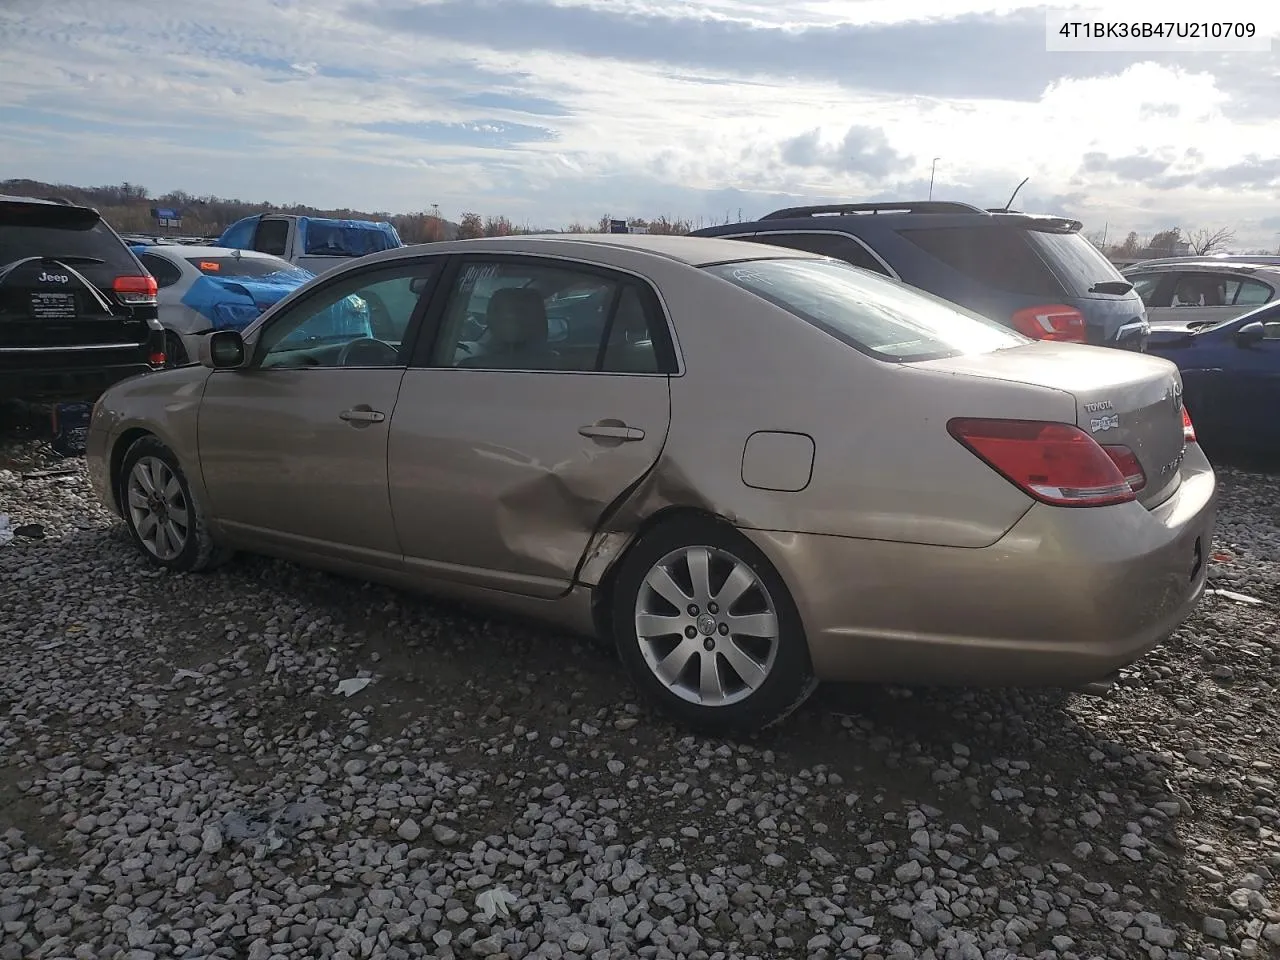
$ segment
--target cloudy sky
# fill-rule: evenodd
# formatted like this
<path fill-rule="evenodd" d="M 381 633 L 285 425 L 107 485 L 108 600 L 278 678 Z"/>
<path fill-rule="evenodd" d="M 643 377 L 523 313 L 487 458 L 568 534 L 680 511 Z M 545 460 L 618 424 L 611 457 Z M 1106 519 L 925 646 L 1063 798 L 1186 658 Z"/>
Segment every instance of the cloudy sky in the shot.
<path fill-rule="evenodd" d="M 1091 231 L 1232 226 L 1244 249 L 1280 245 L 1280 43 L 1274 52 L 1046 52 L 1045 8 L 992 0 L 334 0 L 5 0 L 0 5 L 0 174 L 84 185 L 125 181 L 249 199 L 407 212 L 436 204 L 452 219 L 467 209 L 548 227 L 612 216 L 680 216 L 708 222 L 806 201 L 924 197 L 936 156 L 935 197 L 997 206 L 1028 175 L 1018 206 L 1079 216 Z M 1154 16 L 1253 20 L 1269 33 L 1266 1 L 1168 2 Z M 1094 2 L 1133 20 L 1144 2 Z"/>

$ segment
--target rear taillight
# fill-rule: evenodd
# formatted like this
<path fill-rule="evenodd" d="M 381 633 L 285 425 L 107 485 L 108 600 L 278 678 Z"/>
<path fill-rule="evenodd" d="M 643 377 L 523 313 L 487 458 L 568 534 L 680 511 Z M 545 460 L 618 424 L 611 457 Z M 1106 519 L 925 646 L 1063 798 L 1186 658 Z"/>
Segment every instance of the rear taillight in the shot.
<path fill-rule="evenodd" d="M 1111 459 L 1121 472 L 1132 491 L 1136 494 L 1146 486 L 1147 480 L 1145 473 L 1136 456 L 1131 449 L 1123 445 L 1103 445 L 1102 449 Z"/>
<path fill-rule="evenodd" d="M 1101 506 L 1128 502 L 1135 499 L 1135 493 L 1120 466 L 1099 444 L 1077 426 L 1055 422 L 991 419 L 957 418 L 949 421 L 947 427 L 952 436 L 995 470 L 1034 499 L 1056 506 Z"/>
<path fill-rule="evenodd" d="M 154 368 L 162 368 L 166 362 L 166 354 L 162 352 L 152 352 L 149 356 L 148 361 L 149 365 Z"/>
<path fill-rule="evenodd" d="M 1023 334 L 1033 339 L 1060 342 L 1086 343 L 1086 325 L 1084 315 L 1078 310 L 1069 306 L 1058 304 L 1035 306 L 1016 311 L 1012 317 L 1012 326 Z"/>
<path fill-rule="evenodd" d="M 1196 432 L 1188 411 L 1185 405 L 1182 409 L 1183 434 L 1185 443 L 1193 443 L 1197 442 Z"/>
<path fill-rule="evenodd" d="M 157 301 L 158 287 L 154 277 L 148 276 L 117 276 L 113 282 L 112 289 L 122 303 L 130 305 L 155 305 Z"/>

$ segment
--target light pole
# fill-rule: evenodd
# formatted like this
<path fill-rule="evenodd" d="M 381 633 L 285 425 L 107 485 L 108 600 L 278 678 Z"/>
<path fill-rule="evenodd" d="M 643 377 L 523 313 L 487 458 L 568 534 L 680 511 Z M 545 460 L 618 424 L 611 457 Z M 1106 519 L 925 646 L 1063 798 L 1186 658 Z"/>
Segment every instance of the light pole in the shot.
<path fill-rule="evenodd" d="M 936 172 L 936 165 L 940 157 L 934 157 L 932 163 L 928 194 L 928 199 L 931 200 L 934 181 L 934 177 Z"/>

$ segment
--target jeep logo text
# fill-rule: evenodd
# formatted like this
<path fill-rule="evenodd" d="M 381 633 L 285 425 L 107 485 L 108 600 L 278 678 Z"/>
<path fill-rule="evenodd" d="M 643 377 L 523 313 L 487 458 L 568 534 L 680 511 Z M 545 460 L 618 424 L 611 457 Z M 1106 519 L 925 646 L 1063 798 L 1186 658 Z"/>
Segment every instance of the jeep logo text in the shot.
<path fill-rule="evenodd" d="M 53 274 L 46 272 L 42 272 L 37 278 L 38 282 L 51 283 L 60 283 L 64 284 L 69 282 L 70 278 L 68 275 L 57 274 Z"/>

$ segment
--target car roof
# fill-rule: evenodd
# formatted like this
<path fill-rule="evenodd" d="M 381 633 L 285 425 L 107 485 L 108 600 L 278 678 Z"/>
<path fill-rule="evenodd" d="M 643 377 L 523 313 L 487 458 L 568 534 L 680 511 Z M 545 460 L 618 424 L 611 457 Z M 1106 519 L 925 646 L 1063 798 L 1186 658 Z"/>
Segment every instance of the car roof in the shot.
<path fill-rule="evenodd" d="M 700 235 L 736 230 L 749 230 L 761 232 L 780 232 L 800 229 L 839 232 L 870 224 L 893 228 L 906 225 L 938 227 L 975 226 L 991 227 L 1002 226 L 1021 227 L 1067 233 L 1080 232 L 1082 222 L 1066 217 L 995 208 L 988 210 L 962 201 L 895 201 L 801 206 L 778 209 L 755 220 L 704 228 L 696 233 Z"/>
<path fill-rule="evenodd" d="M 1280 275 L 1280 267 L 1274 265 L 1233 261 L 1209 260 L 1151 263 L 1145 265 L 1137 264 L 1124 268 L 1121 272 L 1126 275 L 1134 273 L 1156 273 L 1187 272 L 1261 274 L 1273 277 Z"/>
<path fill-rule="evenodd" d="M 238 254 L 241 259 L 268 259 L 279 260 L 284 259 L 274 255 L 252 250 L 234 250 L 229 248 L 206 245 L 197 245 L 158 243 L 156 244 L 132 244 L 131 246 L 144 247 L 147 254 L 159 256 L 173 260 L 201 257 L 211 258 L 220 257 L 234 257 Z"/>
<path fill-rule="evenodd" d="M 369 255 L 359 259 L 362 263 L 393 260 L 426 254 L 481 253 L 519 253 L 573 256 L 608 263 L 612 254 L 623 252 L 639 254 L 698 267 L 719 263 L 771 259 L 827 259 L 815 254 L 763 245 L 746 244 L 731 239 L 644 234 L 543 234 L 447 241 L 407 246 Z"/>
<path fill-rule="evenodd" d="M 0 194 L 0 203 L 33 206 L 41 206 L 59 209 L 73 209 L 97 216 L 98 212 L 94 208 L 78 204 L 43 198 L 24 196 Z"/>

